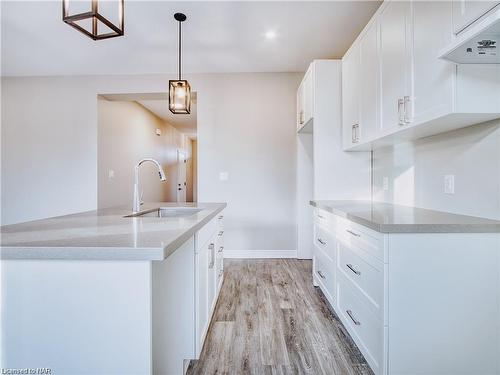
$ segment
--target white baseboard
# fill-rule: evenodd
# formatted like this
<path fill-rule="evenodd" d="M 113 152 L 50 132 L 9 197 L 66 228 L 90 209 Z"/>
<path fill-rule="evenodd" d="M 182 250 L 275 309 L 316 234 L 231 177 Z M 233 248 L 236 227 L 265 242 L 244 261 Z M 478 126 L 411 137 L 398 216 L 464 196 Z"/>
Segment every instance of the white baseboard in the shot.
<path fill-rule="evenodd" d="M 228 250 L 224 249 L 224 258 L 248 258 L 252 259 L 263 258 L 297 258 L 297 250 Z"/>

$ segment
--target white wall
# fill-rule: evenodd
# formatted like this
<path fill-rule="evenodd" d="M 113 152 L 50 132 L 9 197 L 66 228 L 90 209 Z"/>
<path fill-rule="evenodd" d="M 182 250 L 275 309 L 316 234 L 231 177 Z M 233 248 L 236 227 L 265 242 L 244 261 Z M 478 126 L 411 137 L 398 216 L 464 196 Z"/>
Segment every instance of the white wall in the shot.
<path fill-rule="evenodd" d="M 392 147 L 381 149 L 374 152 L 374 169 L 373 173 L 374 189 L 374 199 L 383 201 L 470 215 L 500 219 L 500 120 L 495 120 L 490 122 Z M 444 194 L 444 175 L 455 175 L 455 195 Z M 389 177 L 389 191 L 383 191 L 383 176 Z"/>
<path fill-rule="evenodd" d="M 2 209 L 1 218 L 2 224 L 19 222 L 93 209 L 97 202 L 97 172 L 96 168 L 97 148 L 97 98 L 93 82 L 83 77 L 74 78 L 26 78 L 2 79 L 1 167 L 2 181 L 1 197 Z"/>
<path fill-rule="evenodd" d="M 212 74 L 187 76 L 197 94 L 198 126 L 198 201 L 227 201 L 226 220 L 226 248 L 237 250 L 290 250 L 296 248 L 295 191 L 296 150 L 295 127 L 295 94 L 301 74 L 289 73 L 261 73 L 257 74 Z M 165 75 L 141 75 L 117 76 L 58 77 L 2 77 L 2 224 L 6 224 L 95 209 L 97 205 L 97 94 L 165 92 L 170 77 Z M 223 182 L 218 180 L 220 170 L 229 172 L 229 181 Z"/>
<path fill-rule="evenodd" d="M 140 188 L 144 193 L 143 200 L 148 201 L 176 201 L 177 183 L 177 149 L 186 149 L 187 144 L 185 136 L 172 126 L 156 116 L 136 102 L 118 101 L 110 101 L 103 99 L 98 99 L 98 157 L 97 161 L 98 175 L 98 207 L 101 208 L 127 204 L 131 206 L 133 193 L 134 167 L 141 158 L 150 157 L 160 162 L 167 175 L 167 181 L 161 182 L 159 178 L 157 169 L 152 163 L 147 163 L 141 166 L 140 173 Z M 156 135 L 156 128 L 161 130 L 161 136 Z M 108 176 L 111 169 L 114 173 L 114 178 Z"/>
<path fill-rule="evenodd" d="M 200 89 L 198 96 L 198 201 L 225 201 L 229 204 L 225 214 L 226 219 L 225 246 L 229 251 L 252 250 L 296 250 L 295 178 L 296 174 L 296 141 L 295 118 L 296 91 L 302 74 L 239 74 L 214 77 L 212 82 L 207 82 L 211 87 L 210 102 Z M 219 181 L 219 172 L 226 172 L 230 175 L 228 181 Z M 211 122 L 202 120 L 207 113 L 211 116 Z M 211 107 L 204 107 L 208 102 Z"/>

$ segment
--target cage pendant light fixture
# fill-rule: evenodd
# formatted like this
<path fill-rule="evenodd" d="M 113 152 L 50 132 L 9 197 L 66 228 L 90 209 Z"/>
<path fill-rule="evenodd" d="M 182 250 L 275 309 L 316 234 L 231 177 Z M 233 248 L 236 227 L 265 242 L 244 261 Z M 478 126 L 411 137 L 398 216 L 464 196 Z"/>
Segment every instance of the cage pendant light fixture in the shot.
<path fill-rule="evenodd" d="M 179 22 L 178 53 L 178 80 L 169 80 L 169 108 L 172 113 L 177 114 L 189 114 L 191 107 L 191 89 L 187 80 L 183 80 L 181 76 L 181 49 L 182 41 L 181 37 L 182 33 L 182 24 L 187 18 L 183 13 L 174 13 L 174 19 Z"/>
<path fill-rule="evenodd" d="M 62 0 L 62 5 L 63 21 L 67 24 L 94 40 L 101 40 L 120 36 L 124 35 L 124 0 L 109 0 L 105 1 L 93 0 Z"/>

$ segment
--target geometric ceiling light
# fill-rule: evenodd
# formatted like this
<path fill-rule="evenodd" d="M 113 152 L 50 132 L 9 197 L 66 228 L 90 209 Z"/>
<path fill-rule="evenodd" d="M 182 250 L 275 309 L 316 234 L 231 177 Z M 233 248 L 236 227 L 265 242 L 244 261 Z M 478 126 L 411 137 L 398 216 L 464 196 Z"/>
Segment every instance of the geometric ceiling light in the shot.
<path fill-rule="evenodd" d="M 169 80 L 169 109 L 174 114 L 189 114 L 191 105 L 191 88 L 187 80 L 182 80 L 181 75 L 181 45 L 182 41 L 181 36 L 182 31 L 181 24 L 188 18 L 183 13 L 174 13 L 174 19 L 179 22 L 178 57 L 178 80 Z"/>
<path fill-rule="evenodd" d="M 99 2 L 99 0 L 63 0 L 63 21 L 77 30 L 94 40 L 107 39 L 124 35 L 124 0 L 115 0 L 113 1 L 107 0 Z M 116 25 L 107 18 L 103 16 L 104 12 L 109 10 L 113 11 L 111 13 L 117 15 Z M 73 13 L 71 16 L 70 11 Z"/>

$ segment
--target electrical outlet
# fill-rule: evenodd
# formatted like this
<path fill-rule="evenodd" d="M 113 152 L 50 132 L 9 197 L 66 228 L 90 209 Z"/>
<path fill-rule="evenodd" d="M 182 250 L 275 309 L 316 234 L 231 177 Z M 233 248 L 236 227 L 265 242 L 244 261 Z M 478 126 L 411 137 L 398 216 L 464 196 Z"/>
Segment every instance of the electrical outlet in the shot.
<path fill-rule="evenodd" d="M 108 177 L 109 179 L 113 179 L 115 177 L 115 173 L 114 170 L 109 170 L 108 173 Z"/>
<path fill-rule="evenodd" d="M 219 180 L 222 181 L 227 181 L 229 178 L 229 173 L 227 172 L 220 172 L 219 175 Z"/>
<path fill-rule="evenodd" d="M 449 194 L 454 194 L 455 181 L 454 180 L 455 175 L 445 175 L 444 178 L 444 193 Z"/>
<path fill-rule="evenodd" d="M 389 189 L 389 178 L 387 177 L 383 177 L 383 189 L 384 191 L 388 191 Z"/>

